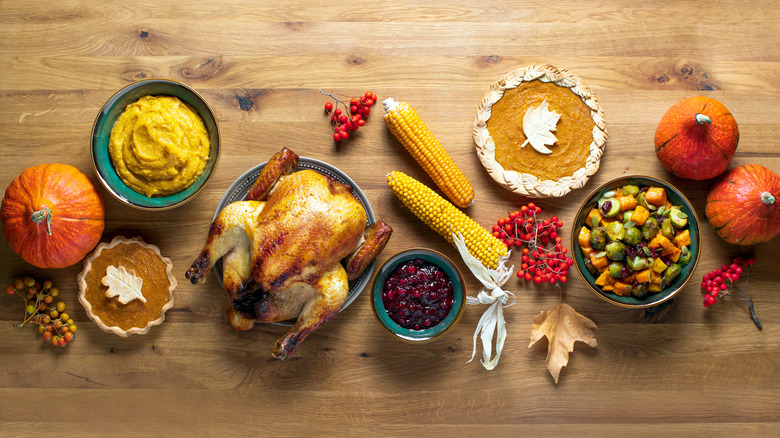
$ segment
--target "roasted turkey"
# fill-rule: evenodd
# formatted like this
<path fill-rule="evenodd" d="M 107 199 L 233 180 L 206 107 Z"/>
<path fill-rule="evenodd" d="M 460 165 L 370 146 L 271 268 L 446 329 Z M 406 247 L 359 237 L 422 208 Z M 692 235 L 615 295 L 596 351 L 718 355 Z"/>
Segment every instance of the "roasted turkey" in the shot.
<path fill-rule="evenodd" d="M 290 358 L 304 338 L 339 313 L 347 299 L 350 280 L 356 279 L 382 250 L 393 230 L 381 221 L 366 226 L 367 214 L 349 186 L 312 170 L 296 171 L 298 156 L 285 147 L 268 162 L 243 201 L 231 203 L 218 214 L 210 228 L 205 246 L 185 275 L 193 284 L 202 283 L 219 258 L 223 260 L 223 285 L 231 304 L 227 312 L 229 323 L 237 330 L 248 330 L 257 322 L 268 323 L 298 318 L 289 332 L 276 342 L 272 355 L 283 360 Z"/>

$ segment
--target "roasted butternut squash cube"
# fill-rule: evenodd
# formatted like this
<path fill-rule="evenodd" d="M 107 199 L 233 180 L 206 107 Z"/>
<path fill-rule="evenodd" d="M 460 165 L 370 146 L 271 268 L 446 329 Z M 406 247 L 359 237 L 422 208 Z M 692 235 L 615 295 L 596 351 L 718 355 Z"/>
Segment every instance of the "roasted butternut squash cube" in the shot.
<path fill-rule="evenodd" d="M 613 285 L 613 292 L 621 296 L 627 296 L 631 294 L 632 287 L 631 284 L 628 284 L 621 281 L 616 281 Z"/>
<path fill-rule="evenodd" d="M 589 242 L 590 236 L 590 230 L 588 227 L 584 226 L 583 227 L 582 226 L 578 235 L 578 243 L 581 248 L 590 248 L 591 246 Z"/>
<path fill-rule="evenodd" d="M 611 278 L 607 270 L 604 270 L 594 282 L 596 285 L 603 286 L 610 284 L 612 283 Z"/>
<path fill-rule="evenodd" d="M 602 269 L 608 265 L 608 261 L 606 255 L 600 256 L 602 257 L 596 257 L 596 253 L 591 253 L 589 256 L 594 267 L 598 269 Z"/>
<path fill-rule="evenodd" d="M 648 285 L 648 291 L 651 292 L 661 292 L 662 290 L 663 289 L 659 286 L 661 285 L 656 283 L 652 283 Z"/>
<path fill-rule="evenodd" d="M 671 261 L 676 263 L 679 259 L 682 251 L 678 248 L 674 246 L 671 247 L 663 250 L 661 254 L 666 257 Z"/>
<path fill-rule="evenodd" d="M 653 205 L 657 207 L 665 206 L 667 202 L 667 198 L 666 196 L 665 189 L 660 187 L 650 187 L 645 193 L 645 198 L 646 202 Z"/>
<path fill-rule="evenodd" d="M 662 234 L 658 233 L 655 237 L 648 242 L 647 246 L 652 249 L 656 250 L 660 248 L 667 249 L 675 246 L 672 242 Z"/>
<path fill-rule="evenodd" d="M 627 196 L 622 196 L 617 198 L 619 202 L 621 207 L 621 211 L 625 211 L 634 209 L 637 205 L 637 200 L 632 194 Z"/>
<path fill-rule="evenodd" d="M 594 219 L 595 216 L 596 220 L 596 224 L 600 224 L 603 217 L 597 208 L 593 208 L 589 213 L 585 221 L 585 225 L 592 228 L 593 227 Z"/>
<path fill-rule="evenodd" d="M 665 270 L 666 270 L 667 266 L 664 261 L 660 258 L 655 258 L 652 266 L 651 269 L 658 274 L 660 274 Z"/>
<path fill-rule="evenodd" d="M 643 225 L 649 217 L 650 213 L 648 209 L 640 205 L 637 205 L 634 210 L 630 217 L 630 220 L 635 222 L 639 226 Z"/>
<path fill-rule="evenodd" d="M 678 232 L 674 239 L 674 243 L 679 249 L 683 246 L 690 245 L 691 243 L 690 234 L 688 229 Z"/>
<path fill-rule="evenodd" d="M 654 276 L 654 271 L 649 268 L 644 270 L 637 273 L 636 274 L 635 280 L 640 283 L 650 283 L 652 280 Z"/>

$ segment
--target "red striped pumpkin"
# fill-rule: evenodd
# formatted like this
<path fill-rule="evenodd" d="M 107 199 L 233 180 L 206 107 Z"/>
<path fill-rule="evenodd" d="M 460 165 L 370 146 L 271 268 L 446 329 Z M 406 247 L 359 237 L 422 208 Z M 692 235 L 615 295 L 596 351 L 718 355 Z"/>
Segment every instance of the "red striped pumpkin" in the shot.
<path fill-rule="evenodd" d="M 705 216 L 720 237 L 730 243 L 742 245 L 749 245 L 769 241 L 780 233 L 780 177 L 765 167 L 753 163 L 733 168 L 714 184 L 708 194 L 705 205 Z"/>
<path fill-rule="evenodd" d="M 14 179 L 6 190 L 0 209 L 0 218 L 3 234 L 13 250 L 29 263 L 40 268 L 60 268 L 76 264 L 98 243 L 103 233 L 105 212 L 103 202 L 93 183 L 75 167 L 65 164 L 55 163 L 38 165 L 26 169 Z"/>

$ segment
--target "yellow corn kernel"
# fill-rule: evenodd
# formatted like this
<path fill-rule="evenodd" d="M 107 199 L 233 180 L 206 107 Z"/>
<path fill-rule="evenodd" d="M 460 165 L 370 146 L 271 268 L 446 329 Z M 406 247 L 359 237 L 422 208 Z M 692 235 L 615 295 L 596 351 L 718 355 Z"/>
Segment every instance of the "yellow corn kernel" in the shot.
<path fill-rule="evenodd" d="M 452 233 L 460 233 L 463 237 L 469 252 L 485 266 L 490 269 L 496 269 L 499 257 L 509 254 L 506 245 L 452 204 L 429 188 L 413 178 L 401 172 L 393 171 L 387 175 L 388 184 L 396 195 L 408 209 L 432 229 L 453 245 Z"/>
<path fill-rule="evenodd" d="M 460 169 L 411 106 L 404 102 L 397 102 L 390 97 L 383 102 L 386 113 L 383 117 L 388 128 L 444 193 L 456 206 L 463 208 L 468 207 L 473 203 L 474 193 L 473 187 Z"/>

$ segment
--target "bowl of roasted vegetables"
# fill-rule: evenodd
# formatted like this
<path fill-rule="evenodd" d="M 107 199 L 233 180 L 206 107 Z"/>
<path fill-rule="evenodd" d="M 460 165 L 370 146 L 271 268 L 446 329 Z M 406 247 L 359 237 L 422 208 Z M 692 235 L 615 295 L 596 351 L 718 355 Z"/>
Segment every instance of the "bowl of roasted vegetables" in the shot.
<path fill-rule="evenodd" d="M 670 299 L 682 290 L 695 269 L 700 254 L 700 234 L 698 218 L 688 199 L 671 184 L 655 178 L 643 176 L 626 176 L 609 181 L 594 191 L 581 206 L 575 218 L 572 234 L 575 266 L 588 286 L 601 298 L 618 306 L 636 308 L 655 306 Z"/>

